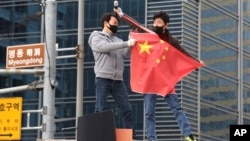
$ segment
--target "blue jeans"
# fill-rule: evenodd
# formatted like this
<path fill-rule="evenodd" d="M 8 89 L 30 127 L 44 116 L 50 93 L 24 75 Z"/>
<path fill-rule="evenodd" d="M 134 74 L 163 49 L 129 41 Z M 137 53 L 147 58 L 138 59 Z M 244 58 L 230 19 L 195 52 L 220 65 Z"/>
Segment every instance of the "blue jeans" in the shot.
<path fill-rule="evenodd" d="M 121 111 L 122 115 L 123 123 L 123 127 L 126 128 L 133 128 L 133 120 L 132 109 L 131 105 L 129 101 L 128 94 L 126 87 L 123 81 L 118 80 L 114 80 L 102 78 L 97 78 L 95 79 L 96 91 L 96 99 L 95 112 L 99 112 L 103 111 L 108 110 L 107 105 L 107 98 L 109 94 L 111 94 L 118 106 Z"/>
<path fill-rule="evenodd" d="M 180 105 L 178 98 L 176 94 L 169 94 L 163 99 L 167 102 L 171 109 L 177 121 L 182 134 L 185 136 L 187 136 L 191 134 L 191 127 L 187 118 Z M 155 130 L 155 108 L 157 96 L 156 94 L 144 94 L 145 109 L 146 123 L 146 129 L 147 139 L 150 140 L 156 140 L 157 138 Z"/>

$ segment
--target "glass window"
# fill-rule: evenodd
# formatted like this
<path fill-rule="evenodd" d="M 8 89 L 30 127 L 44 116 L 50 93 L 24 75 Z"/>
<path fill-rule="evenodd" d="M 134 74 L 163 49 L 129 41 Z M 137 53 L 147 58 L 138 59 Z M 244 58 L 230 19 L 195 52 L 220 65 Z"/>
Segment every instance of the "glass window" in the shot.
<path fill-rule="evenodd" d="M 237 52 L 229 48 L 225 47 L 223 43 L 218 41 L 217 43 L 216 40 L 212 40 L 212 36 L 211 38 L 207 37 L 202 37 L 201 40 L 201 60 L 203 60 L 207 66 L 212 67 L 210 68 L 215 69 L 230 76 L 232 76 L 237 77 L 238 71 L 237 73 L 238 67 L 238 61 Z"/>
<path fill-rule="evenodd" d="M 244 56 L 243 61 L 243 80 L 249 83 L 250 83 L 250 58 L 246 56 Z"/>
<path fill-rule="evenodd" d="M 19 79 L 14 78 L 13 80 L 12 78 L 12 87 L 17 87 L 23 85 L 24 85 L 24 81 Z M 20 97 L 24 96 L 24 94 L 25 96 L 24 91 L 17 91 L 13 93 L 13 96 Z"/>
<path fill-rule="evenodd" d="M 15 8 L 16 12 L 23 13 L 21 14 L 26 14 L 28 12 L 27 9 L 27 2 L 15 2 L 15 6 L 16 4 Z"/>
<path fill-rule="evenodd" d="M 6 62 L 6 47 L 0 46 L 0 64 L 7 65 L 5 64 Z"/>
<path fill-rule="evenodd" d="M 237 100 L 238 96 L 237 95 L 238 91 L 238 87 L 237 84 L 224 78 L 214 74 L 203 71 L 201 73 L 201 91 L 200 96 L 201 94 L 201 99 L 215 103 L 217 105 L 221 105 L 222 107 L 231 108 L 237 110 L 237 106 L 238 102 Z"/>
<path fill-rule="evenodd" d="M 223 110 L 218 109 L 213 107 L 212 105 L 205 102 L 202 103 L 200 114 L 200 127 L 202 134 L 204 134 L 209 137 L 210 136 L 214 138 L 210 140 L 215 140 L 215 138 L 221 139 L 229 140 L 229 128 L 231 124 L 237 124 L 237 116 L 228 113 Z M 208 106 L 205 106 L 206 105 Z M 210 105 L 212 106 L 209 106 Z"/>
<path fill-rule="evenodd" d="M 243 0 L 243 12 L 244 16 L 243 14 L 244 19 L 248 20 L 250 23 L 250 1 L 248 0 Z"/>
<path fill-rule="evenodd" d="M 11 25 L 12 25 L 11 22 L 5 19 L 0 17 L 0 39 L 4 36 L 6 36 L 3 34 L 10 33 Z"/>
<path fill-rule="evenodd" d="M 238 24 L 237 20 L 223 13 L 219 10 L 204 4 L 202 4 L 201 19 L 201 30 L 216 37 L 234 45 L 237 45 L 238 37 Z"/>
<path fill-rule="evenodd" d="M 244 114 L 248 114 L 249 116 L 250 112 L 250 93 L 249 88 L 247 88 L 245 87 L 243 91 L 243 110 Z"/>
<path fill-rule="evenodd" d="M 248 52 L 249 54 L 250 52 L 250 25 L 245 25 L 244 23 L 243 30 L 243 50 Z"/>
<path fill-rule="evenodd" d="M 243 124 L 245 125 L 249 125 L 250 123 L 250 121 L 249 116 L 244 116 L 247 117 L 243 119 Z"/>
<path fill-rule="evenodd" d="M 78 24 L 78 2 L 74 1 L 73 2 L 71 1 L 67 1 L 67 4 L 66 2 L 64 3 L 58 3 L 58 6 L 62 8 L 60 9 L 67 9 L 64 11 L 60 10 L 62 11 L 60 13 L 65 15 L 61 15 L 59 16 L 63 19 L 60 20 L 64 22 L 62 23 L 64 28 L 63 29 L 76 29 Z M 85 16 L 84 18 L 85 24 L 87 20 Z M 85 12 L 86 14 L 86 9 Z M 68 31 L 70 30 L 66 30 Z"/>
<path fill-rule="evenodd" d="M 12 5 L 14 3 L 9 0 L 1 0 L 0 3 L 0 5 L 4 7 L 8 7 Z"/>
<path fill-rule="evenodd" d="M 212 4 L 214 3 L 217 7 L 217 5 L 223 7 L 221 8 L 225 8 L 225 9 L 230 11 L 231 12 L 236 13 L 234 14 L 238 13 L 238 1 L 236 0 L 225 0 L 227 1 L 223 0 L 217 0 L 215 1 L 211 1 L 211 5 Z"/>
<path fill-rule="evenodd" d="M 6 76 L 0 76 L 0 82 L 1 86 L 0 84 L 0 89 L 3 88 L 8 88 L 9 86 L 9 78 Z"/>

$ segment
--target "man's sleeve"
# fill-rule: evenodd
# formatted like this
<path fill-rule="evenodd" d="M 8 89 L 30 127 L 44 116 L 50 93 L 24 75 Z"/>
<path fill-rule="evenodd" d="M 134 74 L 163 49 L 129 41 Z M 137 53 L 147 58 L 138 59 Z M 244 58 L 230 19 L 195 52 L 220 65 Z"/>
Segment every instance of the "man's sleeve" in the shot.
<path fill-rule="evenodd" d="M 179 43 L 179 42 L 176 38 L 172 37 L 172 41 L 173 39 L 172 44 L 172 45 L 178 49 L 180 51 L 190 57 L 198 61 L 199 62 L 197 59 L 192 56 L 182 47 L 181 46 Z"/>

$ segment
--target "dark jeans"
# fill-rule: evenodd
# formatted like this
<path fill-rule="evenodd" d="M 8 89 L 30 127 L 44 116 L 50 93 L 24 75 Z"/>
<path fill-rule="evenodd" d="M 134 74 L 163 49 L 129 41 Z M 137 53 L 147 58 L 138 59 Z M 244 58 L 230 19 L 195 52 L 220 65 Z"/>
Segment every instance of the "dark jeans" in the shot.
<path fill-rule="evenodd" d="M 191 127 L 187 118 L 185 114 L 182 109 L 177 96 L 176 94 L 169 94 L 165 97 L 164 98 L 165 102 L 169 105 L 177 121 L 182 134 L 185 136 L 192 134 L 191 129 Z M 146 123 L 146 127 L 147 139 L 152 140 L 156 140 L 157 138 L 156 132 L 155 129 L 155 108 L 157 97 L 157 95 L 155 94 L 144 94 L 145 109 Z"/>
<path fill-rule="evenodd" d="M 107 105 L 107 98 L 109 94 L 111 94 L 118 106 L 121 111 L 122 115 L 123 123 L 123 128 L 133 128 L 133 120 L 132 109 L 131 105 L 129 101 L 128 94 L 124 81 L 107 79 L 103 78 L 96 78 L 95 82 L 96 88 L 96 101 L 95 112 L 99 112 L 103 111 L 108 110 Z"/>

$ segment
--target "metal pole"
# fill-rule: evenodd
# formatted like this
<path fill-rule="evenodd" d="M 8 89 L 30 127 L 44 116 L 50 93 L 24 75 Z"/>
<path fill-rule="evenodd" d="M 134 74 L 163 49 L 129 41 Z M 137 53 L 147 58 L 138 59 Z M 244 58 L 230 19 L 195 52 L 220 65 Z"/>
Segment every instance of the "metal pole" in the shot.
<path fill-rule="evenodd" d="M 36 81 L 32 82 L 33 83 L 27 85 L 19 86 L 8 88 L 0 89 L 0 94 L 4 94 L 9 93 L 22 91 L 29 90 L 35 90 L 42 89 L 43 87 L 43 81 Z"/>
<path fill-rule="evenodd" d="M 0 69 L 0 74 L 20 74 L 21 75 L 28 74 L 43 75 L 44 74 L 44 70 L 42 69 Z"/>
<path fill-rule="evenodd" d="M 43 115 L 43 124 L 45 128 L 42 132 L 42 139 L 54 139 L 55 126 L 54 122 L 55 110 L 55 95 L 56 75 L 56 46 L 56 18 L 57 20 L 56 12 L 57 14 L 56 1 L 54 0 L 46 0 L 45 11 L 45 38 L 46 42 L 45 55 L 45 63 L 44 67 L 45 71 L 44 77 L 44 81 L 43 102 L 43 106 L 47 109 L 45 113 Z"/>
<path fill-rule="evenodd" d="M 200 115 L 201 111 L 201 83 L 202 82 L 198 81 L 198 91 L 197 91 L 198 93 L 197 98 L 198 98 L 197 102 L 198 102 L 197 112 L 198 116 L 197 117 L 198 124 L 197 125 L 197 132 L 199 138 L 200 136 L 201 131 L 200 129 L 201 125 L 200 122 L 201 124 L 201 119 L 199 115 Z M 198 49 L 197 47 L 198 51 L 198 58 L 201 59 L 201 2 L 198 1 Z M 198 80 L 201 80 L 201 70 L 199 70 L 198 73 Z"/>
<path fill-rule="evenodd" d="M 78 50 L 77 61 L 77 87 L 76 104 L 76 128 L 78 124 L 78 117 L 82 116 L 83 114 L 83 97 L 84 75 L 84 60 L 83 62 L 84 54 L 84 50 L 83 43 L 84 35 L 83 37 L 84 31 L 83 33 L 84 27 L 84 23 L 83 19 L 84 15 L 84 0 L 78 0 L 78 36 L 78 45 L 77 52 Z M 77 127 L 76 130 L 75 135 L 77 139 Z"/>
<path fill-rule="evenodd" d="M 43 43 L 44 43 L 44 38 L 45 24 L 44 26 L 45 17 L 43 13 L 41 16 L 41 25 L 40 42 Z M 43 94 L 42 91 L 39 91 L 38 94 L 38 107 L 41 108 L 42 108 L 43 104 L 42 106 L 42 100 L 43 96 L 42 98 Z M 45 10 L 44 8 L 45 4 L 45 0 L 41 0 L 40 7 L 41 5 L 41 10 L 44 14 Z M 38 115 L 37 125 L 41 125 L 42 123 L 42 116 L 43 115 L 39 114 Z M 37 138 L 40 139 L 41 137 L 41 132 L 39 129 L 37 132 Z M 39 80 L 43 80 L 43 77 L 41 76 L 40 75 Z"/>
<path fill-rule="evenodd" d="M 146 107 L 145 109 L 145 104 L 143 100 L 143 134 L 142 133 L 143 137 L 143 140 L 146 139 L 146 133 L 145 135 L 146 131 L 145 132 L 146 129 L 146 117 L 144 115 L 145 115 L 145 111 Z M 147 25 L 148 21 L 148 0 L 145 0 L 145 27 L 148 27 L 148 23 Z"/>
<path fill-rule="evenodd" d="M 57 56 L 56 59 L 62 59 L 75 58 L 78 56 L 76 55 L 65 55 L 63 56 Z"/>
<path fill-rule="evenodd" d="M 238 26 L 238 40 L 239 38 L 238 47 L 239 47 L 238 50 L 238 79 L 239 77 L 238 86 L 238 118 L 238 124 L 243 124 L 243 118 L 244 120 L 243 111 L 243 103 L 244 105 L 243 96 L 243 59 L 243 34 L 242 36 L 243 30 L 243 2 L 239 0 L 238 3 L 238 21 L 239 19 Z"/>
<path fill-rule="evenodd" d="M 0 89 L 0 94 L 4 94 L 8 93 L 17 92 L 28 90 L 30 89 L 30 85 L 24 85 L 22 86 L 12 87 L 10 88 Z"/>

